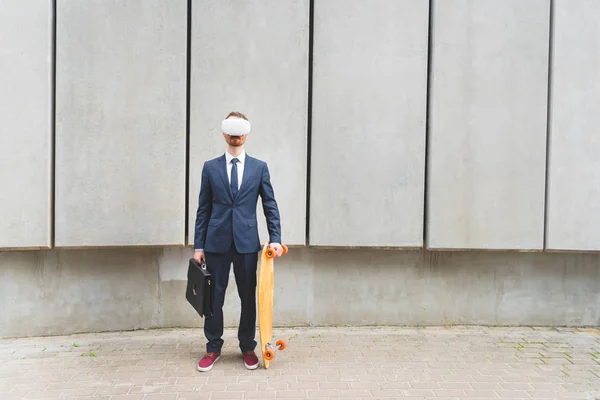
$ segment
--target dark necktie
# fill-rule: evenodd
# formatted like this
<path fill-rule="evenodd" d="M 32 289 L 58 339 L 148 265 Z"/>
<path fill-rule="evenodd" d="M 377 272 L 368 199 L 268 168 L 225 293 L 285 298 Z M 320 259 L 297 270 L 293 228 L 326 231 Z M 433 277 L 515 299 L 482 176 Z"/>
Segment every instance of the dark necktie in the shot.
<path fill-rule="evenodd" d="M 231 187 L 234 198 L 236 197 L 238 190 L 238 180 L 237 167 L 237 163 L 240 161 L 236 158 L 233 158 L 231 162 L 232 162 L 231 179 Z"/>

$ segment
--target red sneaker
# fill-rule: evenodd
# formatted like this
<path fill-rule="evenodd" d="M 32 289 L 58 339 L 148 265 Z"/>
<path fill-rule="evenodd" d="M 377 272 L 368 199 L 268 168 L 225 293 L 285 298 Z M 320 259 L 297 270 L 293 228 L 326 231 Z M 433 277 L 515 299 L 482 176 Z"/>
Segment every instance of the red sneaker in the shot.
<path fill-rule="evenodd" d="M 245 367 L 250 370 L 256 369 L 258 366 L 259 361 L 254 351 L 250 351 L 246 352 L 242 352 L 243 356 L 244 362 Z"/>
<path fill-rule="evenodd" d="M 212 352 L 213 353 L 207 353 L 199 362 L 197 367 L 199 371 L 204 372 L 211 370 L 215 362 L 219 359 L 221 354 Z"/>

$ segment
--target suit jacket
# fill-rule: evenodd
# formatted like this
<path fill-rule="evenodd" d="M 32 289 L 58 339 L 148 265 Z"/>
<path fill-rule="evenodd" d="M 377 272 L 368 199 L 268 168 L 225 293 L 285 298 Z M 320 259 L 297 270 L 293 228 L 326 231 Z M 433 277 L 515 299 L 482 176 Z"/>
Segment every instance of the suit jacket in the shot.
<path fill-rule="evenodd" d="M 266 219 L 270 242 L 281 243 L 280 215 L 270 180 L 270 174 L 266 163 L 246 154 L 246 158 L 241 186 L 234 199 L 227 175 L 225 154 L 219 157 L 205 162 L 202 171 L 201 185 L 195 225 L 195 231 L 194 248 L 206 251 L 223 253 L 229 250 L 233 240 L 237 250 L 241 253 L 259 252 L 262 247 L 259 238 L 256 215 L 258 196 L 261 196 L 263 208 Z"/>

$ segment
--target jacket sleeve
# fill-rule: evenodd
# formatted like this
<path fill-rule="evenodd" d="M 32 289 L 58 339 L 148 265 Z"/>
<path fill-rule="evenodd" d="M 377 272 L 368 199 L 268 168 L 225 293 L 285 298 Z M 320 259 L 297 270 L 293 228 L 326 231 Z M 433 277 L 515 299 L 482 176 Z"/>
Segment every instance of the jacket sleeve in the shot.
<path fill-rule="evenodd" d="M 266 218 L 267 226 L 270 238 L 269 241 L 272 243 L 281 243 L 281 237 L 280 216 L 277 203 L 275 199 L 274 191 L 271 183 L 269 170 L 266 162 L 263 166 L 261 181 L 259 191 L 262 200 L 263 210 Z"/>
<path fill-rule="evenodd" d="M 211 215 L 212 207 L 212 190 L 208 176 L 206 162 L 203 166 L 200 191 L 195 225 L 194 248 L 197 250 L 204 249 L 208 223 Z"/>

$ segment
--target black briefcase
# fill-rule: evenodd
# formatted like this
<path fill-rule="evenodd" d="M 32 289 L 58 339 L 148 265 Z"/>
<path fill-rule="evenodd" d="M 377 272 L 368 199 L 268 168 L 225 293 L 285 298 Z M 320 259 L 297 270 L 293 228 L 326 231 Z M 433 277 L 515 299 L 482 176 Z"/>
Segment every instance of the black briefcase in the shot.
<path fill-rule="evenodd" d="M 199 263 L 192 257 L 189 262 L 187 287 L 186 292 L 186 299 L 198 313 L 201 317 L 212 316 L 213 312 L 213 299 L 214 287 L 211 275 L 207 268 L 206 263 Z"/>

